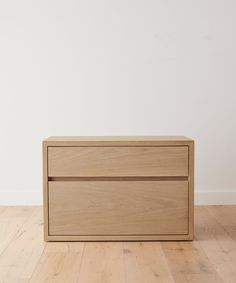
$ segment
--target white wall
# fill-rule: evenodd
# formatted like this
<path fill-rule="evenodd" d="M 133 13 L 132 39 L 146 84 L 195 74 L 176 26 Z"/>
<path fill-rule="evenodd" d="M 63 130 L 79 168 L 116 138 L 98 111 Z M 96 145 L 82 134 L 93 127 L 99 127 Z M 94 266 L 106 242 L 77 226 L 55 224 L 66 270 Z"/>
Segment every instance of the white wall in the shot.
<path fill-rule="evenodd" d="M 183 134 L 196 139 L 196 190 L 198 203 L 236 203 L 236 19 L 235 15 L 236 0 L 197 0 L 191 1 L 159 0 L 116 0 L 52 1 L 48 0 L 8 1 L 0 0 L 0 204 L 10 204 L 41 203 L 42 181 L 41 140 L 50 135 L 148 135 Z"/>

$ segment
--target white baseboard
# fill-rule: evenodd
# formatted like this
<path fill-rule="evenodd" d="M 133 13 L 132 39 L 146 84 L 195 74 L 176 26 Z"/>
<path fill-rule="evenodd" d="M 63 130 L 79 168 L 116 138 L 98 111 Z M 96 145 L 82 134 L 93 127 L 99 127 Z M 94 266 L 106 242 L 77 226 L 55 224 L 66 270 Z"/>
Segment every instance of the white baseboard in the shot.
<path fill-rule="evenodd" d="M 195 192 L 195 204 L 198 205 L 225 205 L 236 204 L 236 191 L 228 191 L 224 192 L 216 191 L 199 191 Z"/>
<path fill-rule="evenodd" d="M 0 191 L 0 205 L 42 205 L 43 203 L 43 198 L 42 191 L 23 191 L 17 190 L 19 191 Z"/>
<path fill-rule="evenodd" d="M 42 191 L 0 191 L 0 205 L 42 205 L 43 201 Z M 198 191 L 196 192 L 195 193 L 195 204 L 198 205 L 223 205 L 236 204 L 236 190 L 235 192 L 231 191 L 226 192 L 212 191 Z"/>

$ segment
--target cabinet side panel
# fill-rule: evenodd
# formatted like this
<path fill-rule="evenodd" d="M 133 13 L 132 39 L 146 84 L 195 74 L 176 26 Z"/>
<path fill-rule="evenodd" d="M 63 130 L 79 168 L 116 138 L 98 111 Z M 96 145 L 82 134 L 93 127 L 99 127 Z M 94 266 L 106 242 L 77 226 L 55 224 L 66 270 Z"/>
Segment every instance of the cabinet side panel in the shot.
<path fill-rule="evenodd" d="M 194 234 L 194 142 L 192 141 L 189 146 L 189 235 L 191 240 L 193 240 Z"/>
<path fill-rule="evenodd" d="M 47 241 L 48 241 L 48 234 L 49 229 L 48 224 L 49 223 L 48 218 L 49 217 L 48 212 L 48 159 L 47 146 L 44 142 L 43 144 L 43 194 L 44 218 L 44 240 Z"/>

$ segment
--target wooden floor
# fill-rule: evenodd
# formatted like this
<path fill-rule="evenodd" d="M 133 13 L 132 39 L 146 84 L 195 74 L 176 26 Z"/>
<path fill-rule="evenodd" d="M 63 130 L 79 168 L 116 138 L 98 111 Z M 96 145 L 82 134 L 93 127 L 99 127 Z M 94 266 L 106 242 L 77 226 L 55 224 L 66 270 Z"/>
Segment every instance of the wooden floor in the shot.
<path fill-rule="evenodd" d="M 99 243 L 93 242 L 86 243 L 80 242 L 54 243 L 44 243 L 43 236 L 42 207 L 0 207 L 0 282 L 15 282 L 19 283 L 26 282 L 73 282 L 88 283 L 92 282 L 111 283 L 122 283 L 182 282 L 215 282 L 236 282 L 236 206 L 215 206 L 195 207 L 195 240 L 191 242 L 112 242 L 103 242 Z"/>

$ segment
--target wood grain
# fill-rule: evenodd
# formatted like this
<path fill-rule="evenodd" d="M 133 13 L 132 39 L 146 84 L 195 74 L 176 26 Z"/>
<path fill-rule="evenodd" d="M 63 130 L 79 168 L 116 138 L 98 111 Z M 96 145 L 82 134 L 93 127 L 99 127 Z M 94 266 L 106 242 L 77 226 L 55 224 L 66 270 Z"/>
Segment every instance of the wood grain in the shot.
<path fill-rule="evenodd" d="M 27 207 L 22 207 L 14 206 L 16 207 L 7 206 L 5 207 L 0 207 L 0 253 L 1 255 L 11 242 L 22 227 L 29 217 L 32 212 L 33 212 L 33 208 L 31 206 Z"/>
<path fill-rule="evenodd" d="M 0 281 L 1 282 L 28 282 L 31 277 L 45 246 L 43 239 L 42 211 L 41 207 L 35 207 L 28 211 L 26 207 L 25 212 L 27 216 L 26 220 L 22 226 L 15 232 L 14 236 L 10 238 L 10 241 L 0 255 L 0 280 L 4 279 L 6 281 Z M 12 221 L 16 226 L 17 222 L 13 217 Z M 11 208 L 12 212 L 17 211 L 17 209 Z M 13 228 L 12 233 L 14 233 L 14 225 L 12 225 Z M 10 231 L 7 232 L 11 235 Z"/>
<path fill-rule="evenodd" d="M 194 242 L 188 242 L 184 243 L 178 242 L 165 242 L 160 244 L 164 251 L 167 261 L 175 282 L 179 283 L 188 282 L 222 282 L 221 278 L 214 268 L 211 262 L 198 243 Z"/>
<path fill-rule="evenodd" d="M 189 235 L 191 240 L 193 240 L 194 236 L 194 170 L 194 158 L 194 141 L 191 141 L 189 144 L 189 184 Z"/>
<path fill-rule="evenodd" d="M 188 145 L 193 140 L 184 136 L 68 136 L 64 137 L 60 136 L 58 137 L 49 137 L 43 141 L 46 146 L 104 146 L 152 146 L 169 145 L 173 146 L 180 145 Z"/>
<path fill-rule="evenodd" d="M 204 250 L 207 256 L 222 279 L 226 282 L 236 282 L 236 243 L 225 230 L 223 226 L 219 225 L 219 222 L 215 218 L 210 212 L 208 208 L 201 207 L 197 207 L 196 212 L 197 216 L 196 219 L 195 238 L 199 241 L 201 246 Z M 216 207 L 220 211 L 220 207 Z M 236 228 L 233 224 L 232 227 Z M 225 220 L 227 223 L 227 218 Z M 236 217 L 236 215 L 233 216 Z"/>
<path fill-rule="evenodd" d="M 48 209 L 48 148 L 44 142 L 43 145 L 42 149 L 43 157 L 43 198 L 44 208 L 43 212 L 44 218 L 44 238 L 46 242 L 48 239 L 49 230 L 48 221 L 49 216 Z"/>
<path fill-rule="evenodd" d="M 49 282 L 63 283 L 67 282 L 70 283 L 74 283 L 78 282 L 80 271 L 80 265 L 81 265 L 84 248 L 84 243 L 77 243 L 48 243 L 47 244 L 34 272 L 30 280 L 30 282 L 34 283 Z"/>
<path fill-rule="evenodd" d="M 135 243 L 137 242 L 127 243 L 127 242 L 123 244 L 124 248 L 123 250 L 124 254 L 124 259 L 126 275 L 126 282 L 133 283 L 141 283 L 146 282 L 150 283 L 163 282 L 174 282 L 170 269 L 160 243 L 148 242 L 150 243 Z"/>
<path fill-rule="evenodd" d="M 188 176 L 188 146 L 183 146 L 181 147 L 48 147 L 48 175 L 54 177 L 62 176 L 63 177 L 79 177 L 114 176 L 142 176 Z"/>
<path fill-rule="evenodd" d="M 50 216 L 49 225 L 49 235 L 127 235 L 188 234 L 188 181 L 121 181 L 101 181 L 97 182 L 87 181 L 82 182 L 49 182 L 49 212 Z"/>
<path fill-rule="evenodd" d="M 236 260 L 235 248 L 236 242 L 232 237 L 231 231 L 235 230 L 236 206 L 214 206 L 212 207 L 196 207 L 195 215 L 196 221 L 195 238 L 194 242 L 164 242 L 160 243 L 150 242 L 112 242 L 108 243 L 100 242 L 88 242 L 84 243 L 72 242 L 50 242 L 45 244 L 43 240 L 42 222 L 43 218 L 42 207 L 0 207 L 0 238 L 4 247 L 0 253 L 0 283 L 20 283 L 55 282 L 59 283 L 90 282 L 117 282 L 121 283 L 162 282 L 195 282 L 199 283 L 210 282 L 236 282 L 235 264 Z M 225 218 L 225 224 L 221 221 L 220 214 Z"/>
<path fill-rule="evenodd" d="M 51 137 L 43 141 L 44 205 L 44 241 L 87 241 L 158 240 L 192 240 L 194 231 L 193 213 L 194 195 L 194 140 L 181 136 L 168 136 L 138 137 Z M 176 182 L 185 182 L 186 189 L 177 190 L 169 187 L 169 181 L 172 185 Z M 147 186 L 155 183 L 159 185 L 158 190 Z M 138 182 L 144 182 L 141 187 L 137 186 Z M 49 218 L 51 224 L 49 232 Z M 49 184 L 53 189 L 49 190 Z M 60 187 L 64 183 L 64 188 Z"/>
<path fill-rule="evenodd" d="M 147 235 L 142 234 L 140 235 L 88 235 L 77 235 L 73 236 L 69 235 L 69 236 L 64 235 L 54 236 L 49 235 L 48 237 L 48 241 L 61 241 L 59 242 L 68 241 L 85 241 L 83 242 L 92 241 L 98 241 L 96 242 L 103 241 L 113 242 L 116 241 L 168 241 L 187 241 L 191 240 L 191 238 L 189 234 L 170 234 L 164 235 L 160 234 L 154 235 L 155 234 Z"/>
<path fill-rule="evenodd" d="M 80 269 L 80 274 L 78 282 L 95 283 L 93 282 L 102 283 L 108 282 L 117 283 L 126 283 L 124 265 L 122 243 L 116 242 L 118 243 L 105 243 L 107 242 L 99 243 L 95 243 L 91 242 L 85 244 L 85 248 L 82 263 Z"/>
<path fill-rule="evenodd" d="M 236 216 L 235 218 L 236 212 L 236 206 L 234 205 L 229 205 L 225 206 L 224 205 L 220 206 L 211 206 L 207 207 L 207 211 L 214 217 L 216 221 L 220 223 L 223 228 L 231 238 L 235 241 L 236 241 Z"/>

